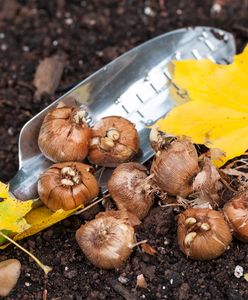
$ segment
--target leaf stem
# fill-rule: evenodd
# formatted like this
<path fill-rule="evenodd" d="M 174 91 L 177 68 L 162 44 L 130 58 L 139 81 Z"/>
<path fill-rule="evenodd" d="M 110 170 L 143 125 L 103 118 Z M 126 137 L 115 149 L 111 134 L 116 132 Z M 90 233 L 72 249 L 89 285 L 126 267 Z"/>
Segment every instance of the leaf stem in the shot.
<path fill-rule="evenodd" d="M 46 265 L 42 264 L 40 260 L 38 259 L 31 253 L 16 242 L 12 239 L 6 235 L 1 231 L 0 230 L 0 235 L 12 243 L 23 251 L 31 257 L 38 265 L 38 266 L 42 268 L 46 275 L 52 270 L 52 268 Z"/>
<path fill-rule="evenodd" d="M 90 205 L 88 205 L 80 210 L 79 210 L 75 212 L 74 211 L 74 215 L 77 215 L 82 213 L 86 211 L 100 202 L 104 200 L 110 196 L 108 193 L 107 195 L 106 195 L 103 197 L 95 201 L 93 199 L 94 203 L 93 201 Z M 96 197 L 95 199 L 97 199 Z"/>

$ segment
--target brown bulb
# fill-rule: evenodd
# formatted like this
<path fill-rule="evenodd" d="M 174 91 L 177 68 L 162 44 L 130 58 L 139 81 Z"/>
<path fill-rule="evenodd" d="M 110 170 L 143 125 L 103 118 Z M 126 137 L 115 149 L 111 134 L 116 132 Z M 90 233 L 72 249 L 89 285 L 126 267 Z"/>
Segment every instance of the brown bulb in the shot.
<path fill-rule="evenodd" d="M 147 215 L 153 203 L 154 195 L 152 188 L 152 183 L 148 176 L 148 170 L 142 165 L 138 163 L 130 162 L 128 163 L 124 163 L 118 166 L 114 171 L 108 183 L 108 189 L 111 196 L 115 202 L 119 210 L 126 210 L 134 214 L 141 220 Z"/>
<path fill-rule="evenodd" d="M 91 129 L 86 125 L 85 116 L 86 112 L 74 107 L 65 106 L 62 102 L 58 107 L 50 111 L 44 118 L 40 131 L 38 139 L 38 144 L 41 151 L 49 160 L 56 162 L 77 161 L 81 161 L 87 156 L 88 152 L 89 142 L 91 135 Z"/>
<path fill-rule="evenodd" d="M 232 239 L 231 233 L 229 228 L 223 217 L 222 213 L 211 209 L 203 208 L 190 208 L 179 215 L 178 224 L 178 242 L 181 250 L 189 257 L 193 259 L 200 260 L 208 260 L 213 259 L 219 256 L 226 250 L 230 243 Z"/>
<path fill-rule="evenodd" d="M 186 197 L 193 192 L 193 181 L 196 175 L 200 170 L 198 163 L 198 156 L 195 147 L 191 142 L 186 139 L 176 139 L 170 143 L 166 143 L 160 146 L 160 150 L 157 151 L 151 166 L 151 171 L 154 175 L 154 180 L 161 190 L 167 193 L 172 196 L 179 196 Z"/>
<path fill-rule="evenodd" d="M 235 236 L 242 241 L 248 243 L 248 192 L 247 190 L 242 192 L 237 195 L 232 199 L 226 203 L 223 209 L 224 214 Z"/>
<path fill-rule="evenodd" d="M 102 213 L 102 214 L 95 219 L 81 226 L 76 233 L 76 240 L 84 254 L 91 262 L 91 263 L 100 268 L 106 269 L 119 268 L 128 258 L 130 256 L 135 245 L 135 241 L 134 228 L 129 224 L 125 218 L 116 218 L 112 215 Z"/>
<path fill-rule="evenodd" d="M 91 163 L 101 166 L 111 167 L 115 167 L 121 163 L 126 162 L 131 160 L 135 154 L 137 154 L 139 147 L 139 137 L 135 125 L 126 119 L 122 117 L 118 116 L 109 116 L 102 119 L 96 123 L 92 130 L 92 136 L 90 144 L 89 154 L 88 158 Z"/>
<path fill-rule="evenodd" d="M 41 175 L 38 182 L 38 190 L 39 196 L 42 202 L 50 209 L 54 211 L 59 209 L 68 210 L 74 209 L 80 205 L 86 205 L 98 195 L 98 187 L 97 182 L 95 178 L 89 171 L 91 167 L 87 165 L 81 163 L 73 162 L 65 162 L 63 163 L 54 164 Z"/>
<path fill-rule="evenodd" d="M 101 212 L 97 214 L 95 218 L 104 217 L 108 216 L 109 217 L 113 217 L 116 219 L 120 219 L 124 222 L 134 227 L 141 224 L 141 222 L 139 218 L 135 215 L 127 211 L 123 210 L 108 210 L 110 211 Z"/>

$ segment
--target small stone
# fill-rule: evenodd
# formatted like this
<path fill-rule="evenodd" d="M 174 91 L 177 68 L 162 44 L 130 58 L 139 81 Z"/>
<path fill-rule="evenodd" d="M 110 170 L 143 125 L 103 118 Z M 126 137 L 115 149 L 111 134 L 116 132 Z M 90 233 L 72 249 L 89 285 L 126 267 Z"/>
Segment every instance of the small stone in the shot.
<path fill-rule="evenodd" d="M 8 48 L 6 44 L 2 44 L 1 46 L 1 50 L 4 51 L 6 51 Z"/>
<path fill-rule="evenodd" d="M 73 19 L 72 18 L 69 18 L 65 19 L 65 24 L 67 25 L 71 25 L 73 23 Z"/>
<path fill-rule="evenodd" d="M 31 287 L 31 283 L 27 282 L 25 282 L 25 286 L 29 287 L 30 285 Z"/>
<path fill-rule="evenodd" d="M 13 136 L 14 132 L 14 128 L 13 127 L 9 127 L 7 131 L 10 136 Z"/>
<path fill-rule="evenodd" d="M 166 245 L 166 246 L 170 244 L 170 240 L 166 238 L 164 238 L 164 245 Z"/>
<path fill-rule="evenodd" d="M 160 254 L 165 255 L 166 253 L 166 251 L 164 247 L 158 247 L 158 250 Z"/>
<path fill-rule="evenodd" d="M 121 276 L 118 277 L 118 281 L 123 284 L 124 284 L 128 283 L 129 279 L 121 275 Z"/>
<path fill-rule="evenodd" d="M 152 10 L 152 8 L 147 6 L 146 8 L 145 6 L 144 13 L 145 15 L 153 17 L 157 14 Z"/>
<path fill-rule="evenodd" d="M 210 12 L 212 16 L 216 16 L 219 15 L 222 9 L 222 6 L 218 3 L 214 3 L 211 8 Z"/>
<path fill-rule="evenodd" d="M 96 51 L 96 55 L 100 57 L 104 56 L 103 55 L 103 51 Z"/>
<path fill-rule="evenodd" d="M 22 48 L 24 52 L 29 52 L 30 48 L 28 46 L 24 45 Z"/>
<path fill-rule="evenodd" d="M 168 279 L 170 283 L 173 287 L 179 287 L 182 283 L 182 276 L 178 273 L 174 271 L 170 270 L 166 270 L 164 273 L 165 277 L 168 278 Z"/>
<path fill-rule="evenodd" d="M 8 295 L 12 289 L 13 289 L 17 282 L 21 272 L 21 263 L 16 259 L 9 259 L 4 261 L 0 262 L 0 296 L 4 297 Z"/>
<path fill-rule="evenodd" d="M 241 278 L 243 276 L 244 270 L 242 266 L 238 265 L 235 267 L 234 274 L 234 276 L 237 278 Z"/>

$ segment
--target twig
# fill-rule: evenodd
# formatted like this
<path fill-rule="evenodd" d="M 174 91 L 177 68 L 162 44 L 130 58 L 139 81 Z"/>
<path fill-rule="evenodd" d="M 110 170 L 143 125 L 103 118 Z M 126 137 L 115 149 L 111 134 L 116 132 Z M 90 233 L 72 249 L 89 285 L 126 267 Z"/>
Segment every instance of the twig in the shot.
<path fill-rule="evenodd" d="M 25 87 L 26 88 L 32 92 L 36 91 L 35 90 L 35 87 L 34 86 L 27 83 L 23 81 L 19 80 L 17 81 L 17 85 L 18 85 L 22 87 Z"/>
<path fill-rule="evenodd" d="M 233 26 L 233 30 L 234 29 L 241 31 L 243 34 L 244 32 L 247 37 L 248 35 L 248 28 L 238 24 L 234 24 Z"/>
<path fill-rule="evenodd" d="M 126 300 L 137 300 L 136 296 L 129 292 L 129 290 L 116 281 L 114 280 L 110 282 L 112 288 L 121 296 Z"/>

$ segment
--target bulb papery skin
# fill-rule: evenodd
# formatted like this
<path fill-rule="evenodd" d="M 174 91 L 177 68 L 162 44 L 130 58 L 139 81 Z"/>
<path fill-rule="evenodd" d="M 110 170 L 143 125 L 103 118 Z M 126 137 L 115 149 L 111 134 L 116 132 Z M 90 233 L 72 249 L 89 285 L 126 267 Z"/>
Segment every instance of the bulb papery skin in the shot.
<path fill-rule="evenodd" d="M 186 139 L 178 139 L 171 142 L 172 143 L 167 143 L 166 147 L 157 152 L 152 163 L 151 171 L 154 175 L 154 180 L 159 187 L 160 187 L 162 191 L 167 193 L 172 196 L 179 196 L 186 197 L 193 192 L 193 180 L 196 175 L 200 170 L 198 163 L 198 157 L 197 152 L 194 145 Z"/>
<path fill-rule="evenodd" d="M 193 189 L 195 197 L 198 197 L 203 205 L 210 205 L 215 208 L 219 207 L 222 202 L 222 200 L 219 194 L 222 188 L 221 180 L 220 182 L 221 177 L 216 167 L 212 165 L 211 160 L 210 158 L 206 157 L 205 156 L 202 162 L 201 161 L 202 166 L 201 170 L 195 177 L 193 183 Z"/>
<path fill-rule="evenodd" d="M 94 176 L 89 172 L 90 166 L 88 165 L 76 162 L 65 162 L 63 163 L 58 163 L 53 165 L 42 174 L 41 175 L 38 181 L 38 193 L 41 200 L 47 207 L 53 211 L 55 211 L 59 209 L 68 210 L 74 209 L 79 206 L 83 204 L 85 206 L 98 195 L 99 190 L 97 182 Z"/>
<path fill-rule="evenodd" d="M 154 198 L 154 194 L 152 191 L 152 182 L 148 180 L 148 170 L 142 165 L 138 163 L 130 162 L 128 163 L 124 163 L 118 166 L 114 171 L 108 183 L 108 189 L 110 194 L 119 210 L 126 210 L 134 214 L 141 220 L 147 215 L 153 203 Z"/>
<path fill-rule="evenodd" d="M 91 130 L 86 123 L 83 115 L 83 111 L 80 111 L 79 108 L 66 106 L 60 103 L 58 107 L 50 111 L 45 117 L 41 126 L 38 139 L 38 146 L 45 157 L 54 162 L 81 161 L 88 155 L 89 142 L 91 137 Z"/>
<path fill-rule="evenodd" d="M 100 268 L 107 269 L 115 269 L 121 267 L 128 258 L 132 252 L 133 246 L 135 243 L 134 228 L 121 219 L 117 219 L 112 216 L 101 216 L 83 225 L 77 230 L 76 235 L 76 239 L 78 244 L 85 255 L 91 262 L 91 263 Z"/>
<path fill-rule="evenodd" d="M 225 221 L 223 216 L 221 212 L 206 208 L 190 208 L 179 215 L 178 224 L 178 243 L 181 250 L 189 257 L 196 260 L 210 260 L 216 258 L 222 254 L 227 248 L 231 242 L 232 236 L 228 225 Z"/>
<path fill-rule="evenodd" d="M 126 224 L 130 225 L 133 227 L 134 227 L 141 224 L 141 222 L 139 218 L 135 215 L 125 210 L 109 210 L 107 211 L 101 212 L 97 214 L 95 218 L 106 217 L 114 217 L 115 219 L 119 219 Z"/>
<path fill-rule="evenodd" d="M 134 124 L 122 117 L 118 116 L 110 116 L 103 118 L 96 123 L 92 129 L 92 136 L 90 145 L 88 158 L 91 163 L 101 166 L 111 167 L 115 167 L 120 164 L 124 162 L 130 161 L 138 152 L 139 148 L 139 136 Z"/>
<path fill-rule="evenodd" d="M 227 221 L 231 228 L 234 235 L 240 240 L 244 242 L 248 243 L 248 192 L 247 190 L 240 193 L 226 203 L 223 209 L 224 214 Z"/>

